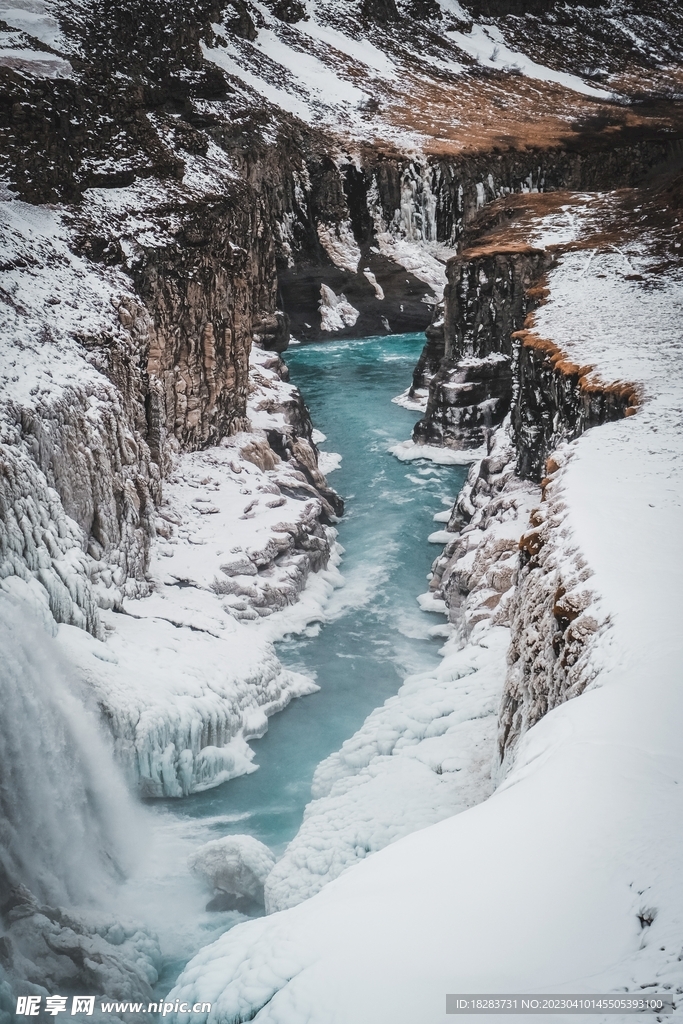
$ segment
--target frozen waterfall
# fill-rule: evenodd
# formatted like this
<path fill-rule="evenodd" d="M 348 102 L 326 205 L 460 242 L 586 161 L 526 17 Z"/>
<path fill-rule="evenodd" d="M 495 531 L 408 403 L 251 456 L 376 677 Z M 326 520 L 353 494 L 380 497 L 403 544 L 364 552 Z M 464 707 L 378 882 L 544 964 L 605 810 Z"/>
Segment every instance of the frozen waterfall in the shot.
<path fill-rule="evenodd" d="M 26 603 L 11 600 L 0 592 L 0 833 L 0 893 L 21 882 L 40 899 L 55 904 L 93 902 L 130 863 L 133 837 L 138 836 L 142 820 L 126 790 L 95 715 L 86 710 L 69 677 L 68 667 L 60 658 L 54 641 Z"/>

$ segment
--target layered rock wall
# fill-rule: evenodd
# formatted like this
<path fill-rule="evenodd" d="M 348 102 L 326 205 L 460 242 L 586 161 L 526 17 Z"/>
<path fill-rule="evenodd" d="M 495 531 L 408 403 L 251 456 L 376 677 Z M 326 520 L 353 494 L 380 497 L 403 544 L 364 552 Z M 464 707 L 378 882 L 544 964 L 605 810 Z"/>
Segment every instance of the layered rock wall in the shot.
<path fill-rule="evenodd" d="M 152 319 L 146 366 L 149 383 L 146 397 L 151 448 L 161 451 L 161 430 L 187 450 L 214 443 L 245 424 L 250 350 L 254 333 L 260 331 L 260 340 L 266 343 L 274 332 L 267 320 L 275 315 L 275 273 L 272 237 L 258 197 L 246 187 L 235 187 L 229 199 L 189 206 L 182 210 L 182 225 L 172 245 L 148 251 L 135 271 L 136 284 Z M 286 346 L 287 329 L 281 331 Z"/>
<path fill-rule="evenodd" d="M 577 437 L 587 429 L 634 413 L 638 402 L 637 387 L 627 382 L 604 383 L 594 374 L 592 366 L 581 366 L 569 359 L 553 342 L 539 337 L 529 328 L 513 334 L 516 351 L 516 390 L 512 419 L 518 452 L 517 471 L 521 476 L 536 480 L 542 479 L 547 458 L 562 441 Z M 533 325 L 533 316 L 527 322 Z"/>
<path fill-rule="evenodd" d="M 536 309 L 549 295 L 545 274 L 558 255 L 524 244 L 493 243 L 467 250 L 450 261 L 442 317 L 433 326 L 416 372 L 416 383 L 424 382 L 436 358 L 436 347 L 442 339 L 444 355 L 430 383 L 426 417 L 416 426 L 415 439 L 473 448 L 486 440 L 489 454 L 476 463 L 454 507 L 447 529 L 455 535 L 434 565 L 430 588 L 446 602 L 450 618 L 464 635 L 502 601 L 511 630 L 507 673 L 499 717 L 498 742 L 499 772 L 511 764 L 520 737 L 552 708 L 583 692 L 599 671 L 593 656 L 595 639 L 609 623 L 589 582 L 593 572 L 572 544 L 559 471 L 569 455 L 562 443 L 575 439 L 588 428 L 635 413 L 639 398 L 637 387 L 627 382 L 604 383 L 591 365 L 580 365 L 535 331 Z M 505 535 L 495 556 L 478 547 L 480 526 L 512 506 L 523 479 L 541 484 L 541 503 L 531 510 L 530 527 L 519 535 Z M 479 579 L 480 563 L 489 574 L 480 609 L 472 607 L 471 588 Z M 495 435 L 490 429 L 503 421 L 509 411 L 510 417 Z"/>
<path fill-rule="evenodd" d="M 609 621 L 591 585 L 592 570 L 574 543 L 566 521 L 568 511 L 557 472 L 567 459 L 567 453 L 561 450 L 549 462 L 549 475 L 544 488 L 544 500 L 531 512 L 530 525 L 519 541 L 519 561 L 515 579 L 516 589 L 512 605 L 510 645 L 508 651 L 508 668 L 498 723 L 498 755 L 501 775 L 511 763 L 520 737 L 554 707 L 581 694 L 597 675 L 599 668 L 593 657 L 595 641 Z"/>
<path fill-rule="evenodd" d="M 552 259 L 544 250 L 525 245 L 467 250 L 449 262 L 447 271 L 448 279 L 439 336 L 435 325 L 428 340 L 423 362 L 433 366 L 438 354 L 438 343 L 443 336 L 443 357 L 435 374 L 429 382 L 429 396 L 425 417 L 415 426 L 414 439 L 420 442 L 449 444 L 455 447 L 478 447 L 508 414 L 513 396 L 514 333 L 523 323 L 534 300 L 529 289 Z M 423 366 L 416 371 L 425 379 Z"/>

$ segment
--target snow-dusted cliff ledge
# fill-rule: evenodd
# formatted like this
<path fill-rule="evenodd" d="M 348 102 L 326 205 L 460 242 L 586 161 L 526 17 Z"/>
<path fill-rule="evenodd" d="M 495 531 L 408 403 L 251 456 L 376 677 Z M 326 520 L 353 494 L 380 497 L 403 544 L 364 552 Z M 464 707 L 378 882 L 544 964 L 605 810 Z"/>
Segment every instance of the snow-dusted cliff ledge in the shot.
<path fill-rule="evenodd" d="M 596 623 L 608 628 L 587 630 L 582 688 L 557 693 L 561 701 L 521 737 L 511 769 L 492 796 L 476 807 L 406 837 L 367 858 L 299 906 L 235 929 L 198 955 L 180 978 L 172 997 L 192 999 L 201 992 L 213 1000 L 212 1020 L 306 1021 L 347 1022 L 362 1010 L 364 1018 L 390 1022 L 442 1020 L 446 991 L 681 991 L 679 924 L 683 913 L 678 864 L 681 836 L 683 767 L 679 742 L 683 711 L 678 675 L 683 649 L 679 624 L 683 609 L 678 582 L 683 566 L 679 526 L 683 501 L 681 423 L 681 274 L 670 267 L 662 277 L 658 255 L 648 255 L 649 238 L 614 251 L 593 253 L 588 274 L 586 251 L 567 254 L 549 276 L 550 299 L 538 313 L 537 326 L 576 362 L 593 365 L 604 381 L 622 380 L 640 386 L 641 402 L 637 415 L 593 429 L 563 448 L 545 489 L 542 562 L 525 569 L 511 605 L 513 636 L 526 645 L 536 631 L 537 680 L 551 680 L 543 668 L 563 623 L 547 619 L 548 603 L 588 595 Z M 535 693 L 519 686 L 513 663 L 506 687 L 533 722 Z M 327 765 L 351 761 L 352 744 Z M 383 710 L 368 721 L 381 723 L 389 712 Z M 563 577 L 572 585 L 557 597 Z M 358 791 L 368 786 L 360 769 Z"/>

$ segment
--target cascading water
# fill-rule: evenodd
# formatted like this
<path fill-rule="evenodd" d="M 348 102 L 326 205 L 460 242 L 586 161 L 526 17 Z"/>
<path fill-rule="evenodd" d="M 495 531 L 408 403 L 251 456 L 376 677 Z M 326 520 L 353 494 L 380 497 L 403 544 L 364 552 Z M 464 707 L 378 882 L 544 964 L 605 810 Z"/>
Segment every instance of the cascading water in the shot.
<path fill-rule="evenodd" d="M 0 594 L 0 968 L 0 1020 L 10 993 L 90 992 L 117 998 L 147 998 L 157 977 L 158 947 L 137 925 L 121 922 L 111 914 L 121 876 L 132 866 L 134 849 L 144 841 L 143 819 L 127 790 L 94 714 L 85 709 L 83 696 L 72 691 L 67 667 L 59 657 L 55 643 L 28 603 Z"/>
<path fill-rule="evenodd" d="M 125 837 L 131 837 L 131 825 L 139 820 L 96 721 L 71 691 L 65 666 L 57 656 L 53 641 L 31 611 L 0 595 L 0 707 L 0 876 L 5 887 L 24 883 L 39 899 L 53 903 L 81 903 L 94 900 L 108 883 L 127 868 L 132 852 Z"/>

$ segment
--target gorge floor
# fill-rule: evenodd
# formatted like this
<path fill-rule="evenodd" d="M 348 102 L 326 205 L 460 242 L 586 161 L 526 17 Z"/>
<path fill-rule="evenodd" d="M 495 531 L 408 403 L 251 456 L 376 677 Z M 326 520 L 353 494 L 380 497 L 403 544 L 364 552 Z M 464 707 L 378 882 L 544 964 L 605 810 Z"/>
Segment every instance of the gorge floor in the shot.
<path fill-rule="evenodd" d="M 322 445 L 339 453 L 343 459 L 331 482 L 345 498 L 347 511 L 337 528 L 344 553 L 341 568 L 346 583 L 332 595 L 318 623 L 278 644 L 278 654 L 287 667 L 315 676 L 320 692 L 295 702 L 270 720 L 268 733 L 255 744 L 257 771 L 183 800 L 157 801 L 153 806 L 154 824 L 150 850 L 122 898 L 137 917 L 143 907 L 149 926 L 159 933 L 167 960 L 159 985 L 160 993 L 167 991 L 190 956 L 244 917 L 234 912 L 211 913 L 203 910 L 210 896 L 187 872 L 186 857 L 201 843 L 229 834 L 252 834 L 280 856 L 300 826 L 316 766 L 359 728 L 368 714 L 396 692 L 407 675 L 437 666 L 444 627 L 439 619 L 421 610 L 416 599 L 426 588 L 426 577 L 436 550 L 427 543 L 435 514 L 450 508 L 466 476 L 466 467 L 398 462 L 388 450 L 408 436 L 418 415 L 390 401 L 405 388 L 423 343 L 422 335 L 403 335 L 293 347 L 286 356 L 293 382 L 301 389 L 316 425 L 329 439 Z"/>

